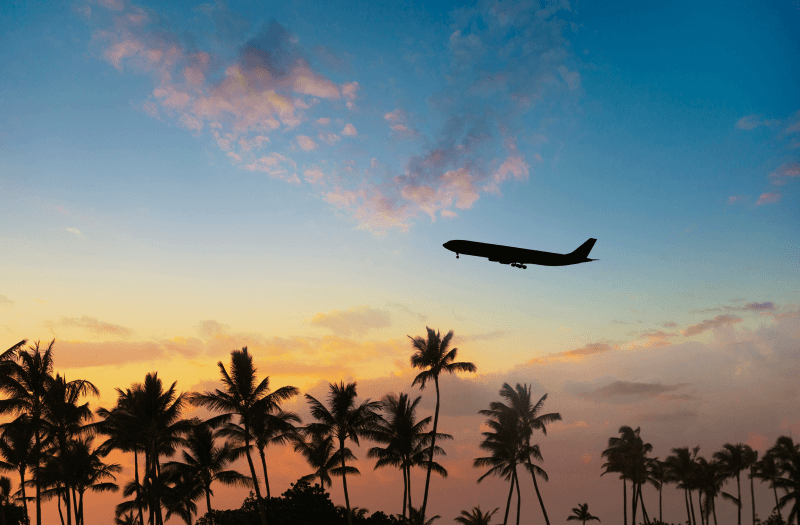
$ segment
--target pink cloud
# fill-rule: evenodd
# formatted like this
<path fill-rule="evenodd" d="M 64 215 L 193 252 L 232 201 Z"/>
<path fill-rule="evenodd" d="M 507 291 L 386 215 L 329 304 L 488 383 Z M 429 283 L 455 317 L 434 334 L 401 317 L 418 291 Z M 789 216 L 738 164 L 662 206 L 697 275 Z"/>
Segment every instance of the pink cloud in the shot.
<path fill-rule="evenodd" d="M 759 198 L 756 203 L 756 205 L 771 204 L 779 201 L 781 197 L 781 193 L 763 193 Z"/>
<path fill-rule="evenodd" d="M 796 162 L 783 163 L 778 169 L 777 169 L 769 175 L 770 178 L 775 185 L 783 185 L 791 178 L 800 178 L 800 163 Z"/>
<path fill-rule="evenodd" d="M 357 135 L 357 131 L 355 127 L 351 124 L 349 123 L 342 129 L 342 134 L 346 136 L 353 136 Z"/>
<path fill-rule="evenodd" d="M 325 117 L 317 119 L 316 123 L 326 126 L 330 124 L 331 120 L 331 119 L 327 117 Z"/>
<path fill-rule="evenodd" d="M 317 144 L 309 137 L 304 135 L 300 135 L 296 137 L 298 145 L 305 151 L 311 151 L 317 149 Z"/>
<path fill-rule="evenodd" d="M 730 196 L 728 200 L 728 204 L 730 205 L 740 202 L 745 198 L 741 196 Z"/>
<path fill-rule="evenodd" d="M 763 126 L 773 126 L 780 123 L 780 120 L 771 119 L 765 120 L 761 120 L 760 115 L 754 114 L 740 118 L 736 123 L 736 127 L 740 129 L 749 130 L 755 129 L 756 127 Z"/>
<path fill-rule="evenodd" d="M 310 183 L 315 184 L 319 182 L 324 178 L 324 174 L 321 170 L 317 168 L 312 168 L 314 169 L 309 169 L 304 171 L 304 178 Z"/>
<path fill-rule="evenodd" d="M 318 135 L 319 140 L 324 142 L 329 145 L 333 145 L 337 143 L 341 138 L 334 133 L 328 132 L 321 130 Z"/>
<path fill-rule="evenodd" d="M 710 320 L 705 320 L 700 323 L 688 327 L 682 332 L 685 337 L 697 335 L 706 331 L 715 329 L 719 327 L 738 323 L 742 322 L 742 319 L 738 317 L 726 314 L 717 316 Z"/>
<path fill-rule="evenodd" d="M 491 182 L 484 187 L 484 190 L 495 194 L 500 195 L 500 191 L 499 186 L 512 175 L 518 181 L 527 179 L 530 165 L 526 163 L 521 155 L 512 155 L 507 158 L 493 174 Z"/>
<path fill-rule="evenodd" d="M 357 99 L 357 92 L 360 86 L 358 82 L 349 82 L 351 83 L 346 83 L 341 86 L 341 90 L 342 94 L 346 99 L 351 101 Z"/>

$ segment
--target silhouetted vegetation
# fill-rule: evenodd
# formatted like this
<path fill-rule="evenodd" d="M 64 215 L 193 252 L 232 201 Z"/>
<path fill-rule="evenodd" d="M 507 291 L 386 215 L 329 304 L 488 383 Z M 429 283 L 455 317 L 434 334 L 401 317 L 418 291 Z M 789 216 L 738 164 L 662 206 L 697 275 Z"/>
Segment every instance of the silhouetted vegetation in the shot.
<path fill-rule="evenodd" d="M 305 393 L 314 421 L 303 425 L 299 415 L 282 410 L 281 404 L 299 394 L 298 388 L 286 385 L 270 392 L 269 377 L 260 378 L 246 347 L 231 352 L 229 366 L 219 362 L 221 388 L 205 392 L 179 392 L 175 381 L 167 389 L 154 371 L 126 389 L 117 388 L 116 405 L 92 411 L 85 397 L 100 395 L 95 386 L 85 379 L 69 381 L 54 371 L 53 341 L 45 348 L 22 341 L 0 355 L 0 412 L 7 420 L 0 427 L 0 469 L 19 478 L 18 489 L 12 493 L 10 477 L 0 477 L 0 525 L 29 524 L 28 502 L 35 504 L 37 525 L 42 525 L 41 502 L 55 499 L 61 525 L 84 525 L 85 502 L 98 492 L 122 490 L 122 500 L 116 507 L 117 525 L 161 525 L 173 515 L 190 525 L 199 513 L 198 525 L 390 525 L 429 525 L 443 518 L 426 514 L 432 471 L 445 478 L 448 470 L 433 456 L 447 456 L 441 443 L 454 437 L 437 429 L 440 406 L 439 379 L 443 372 L 476 371 L 473 363 L 455 362 L 457 348 L 449 349 L 453 331 L 444 336 L 427 328 L 427 338 L 412 338 L 411 366 L 422 369 L 410 385 L 435 385 L 436 407 L 433 415 L 418 419 L 416 411 L 421 397 L 410 400 L 408 393 L 386 394 L 380 401 L 358 400 L 357 383 L 330 383 L 326 403 Z M 618 437 L 609 438 L 602 475 L 615 472 L 623 482 L 623 525 L 633 524 L 668 525 L 663 520 L 662 491 L 670 483 L 683 492 L 688 525 L 717 525 L 716 502 L 737 506 L 737 523 L 750 522 L 759 525 L 786 525 L 782 510 L 788 509 L 787 523 L 796 523 L 800 513 L 800 445 L 784 435 L 761 457 L 747 445 L 727 443 L 708 460 L 698 454 L 700 447 L 676 447 L 664 461 L 647 456 L 654 448 L 640 436 L 640 428 L 621 426 Z M 534 404 L 529 385 L 502 385 L 498 400 L 478 412 L 488 418 L 480 447 L 487 455 L 474 459 L 474 466 L 485 470 L 476 481 L 496 475 L 510 484 L 502 523 L 521 522 L 520 471 L 530 474 L 545 523 L 551 523 L 536 478 L 548 481 L 548 474 L 533 461 L 544 461 L 539 445 L 531 443 L 536 430 L 546 435 L 546 424 L 562 419 L 559 413 L 539 414 L 548 394 Z M 372 512 L 351 504 L 347 478 L 361 473 L 349 444 L 372 441 L 366 456 L 377 460 L 373 468 L 396 467 L 403 476 L 403 490 L 396 495 L 396 513 Z M 268 447 L 288 444 L 306 460 L 310 470 L 279 497 L 271 497 L 268 473 Z M 252 489 L 238 510 L 214 510 L 213 486 L 220 483 Z M 758 519 L 753 495 L 755 479 L 769 484 L 775 502 L 766 521 Z M 133 478 L 120 487 L 116 481 L 122 466 L 104 460 L 113 449 L 133 456 Z M 475 507 L 451 519 L 463 524 L 488 525 L 499 507 L 487 513 Z M 411 468 L 425 469 L 425 486 L 420 507 L 413 506 Z M 346 505 L 335 507 L 327 490 L 335 477 L 341 477 Z M 182 417 L 189 402 L 217 413 L 206 421 Z M 601 521 L 589 513 L 585 502 L 557 520 Z M 658 516 L 644 505 L 643 487 L 652 485 L 659 494 Z M 742 502 L 742 471 L 750 481 L 749 509 Z M 229 468 L 238 458 L 247 458 L 249 475 Z M 736 493 L 721 490 L 728 479 L 736 481 Z M 514 491 L 517 496 L 515 518 L 510 510 Z M 260 470 L 255 467 L 253 451 L 258 451 Z M 257 470 L 263 473 L 264 495 Z M 206 513 L 197 512 L 202 500 Z M 630 481 L 630 510 L 627 494 Z M 44 522 L 55 523 L 54 515 Z"/>

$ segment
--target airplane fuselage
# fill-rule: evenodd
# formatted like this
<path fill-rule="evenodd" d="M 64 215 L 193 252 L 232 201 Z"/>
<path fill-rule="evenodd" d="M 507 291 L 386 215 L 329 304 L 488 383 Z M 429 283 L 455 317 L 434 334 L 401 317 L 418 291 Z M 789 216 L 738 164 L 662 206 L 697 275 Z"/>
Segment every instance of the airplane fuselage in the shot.
<path fill-rule="evenodd" d="M 587 257 L 596 239 L 590 239 L 572 253 L 566 254 L 561 254 L 479 242 L 463 240 L 452 240 L 442 245 L 447 249 L 454 252 L 458 255 L 462 254 L 488 258 L 490 261 L 522 267 L 526 264 L 534 264 L 548 266 L 561 266 L 577 264 L 595 260 Z"/>

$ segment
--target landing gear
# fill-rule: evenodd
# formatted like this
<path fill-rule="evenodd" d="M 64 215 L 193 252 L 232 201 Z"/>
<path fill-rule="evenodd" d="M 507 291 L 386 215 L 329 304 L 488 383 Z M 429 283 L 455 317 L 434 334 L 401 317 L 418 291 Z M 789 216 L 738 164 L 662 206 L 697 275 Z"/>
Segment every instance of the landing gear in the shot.
<path fill-rule="evenodd" d="M 513 263 L 510 265 L 519 268 L 526 269 L 527 267 L 526 265 L 519 263 Z"/>
<path fill-rule="evenodd" d="M 457 259 L 459 258 L 459 254 L 457 252 L 457 257 L 456 255 Z"/>

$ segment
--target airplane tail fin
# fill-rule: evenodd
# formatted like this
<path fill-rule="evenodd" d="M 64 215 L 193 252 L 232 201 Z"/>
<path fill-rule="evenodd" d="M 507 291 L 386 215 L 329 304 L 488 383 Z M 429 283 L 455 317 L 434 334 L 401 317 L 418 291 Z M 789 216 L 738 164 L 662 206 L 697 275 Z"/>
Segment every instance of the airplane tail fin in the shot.
<path fill-rule="evenodd" d="M 587 258 L 595 243 L 597 239 L 591 238 L 584 243 L 570 254 L 571 255 L 582 258 Z"/>

